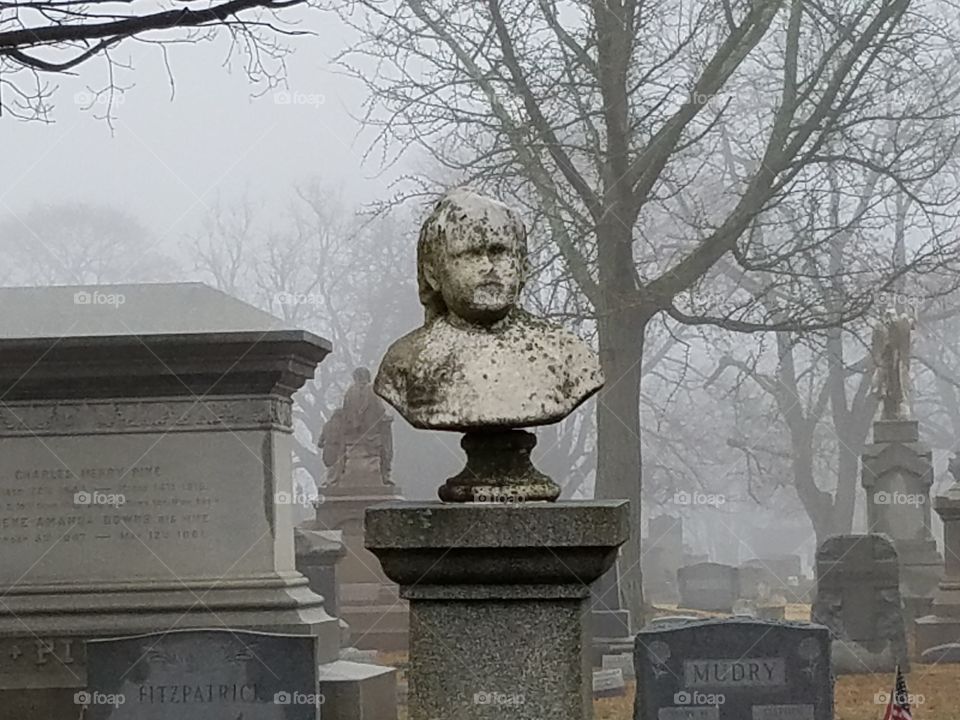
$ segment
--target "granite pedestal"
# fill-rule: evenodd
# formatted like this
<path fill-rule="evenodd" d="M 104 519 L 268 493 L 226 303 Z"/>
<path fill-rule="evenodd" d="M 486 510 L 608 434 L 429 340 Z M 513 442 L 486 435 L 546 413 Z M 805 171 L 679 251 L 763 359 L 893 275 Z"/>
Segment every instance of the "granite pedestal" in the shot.
<path fill-rule="evenodd" d="M 363 545 L 364 512 L 370 506 L 402 499 L 395 486 L 375 485 L 361 486 L 345 485 L 324 486 L 322 502 L 316 504 L 316 519 L 303 525 L 304 529 L 329 529 L 342 531 L 346 554 L 338 568 L 338 605 L 340 616 L 350 627 L 350 644 L 360 649 L 387 651 L 407 651 L 409 621 L 406 601 L 399 599 L 397 587 L 382 572 L 379 561 Z"/>
<path fill-rule="evenodd" d="M 930 615 L 919 618 L 915 621 L 916 651 L 921 654 L 931 649 L 945 644 L 960 643 L 960 480 L 948 490 L 945 495 L 935 498 L 934 507 L 943 522 L 945 557 L 944 573 L 935 593 Z"/>
<path fill-rule="evenodd" d="M 879 420 L 873 424 L 873 442 L 865 446 L 862 458 L 862 485 L 866 492 L 869 532 L 886 534 L 894 540 L 900 565 L 900 592 L 907 609 L 922 607 L 936 589 L 943 564 L 931 532 L 931 514 L 930 491 L 933 481 L 932 452 L 920 441 L 918 420 Z"/>
<path fill-rule="evenodd" d="M 589 501 L 583 502 L 499 504 L 483 503 L 389 503 L 366 510 L 366 546 L 379 558 L 388 577 L 400 585 L 400 595 L 410 602 L 409 719 L 416 720 L 447 718 L 538 720 L 545 718 L 584 719 L 592 717 L 592 679 L 584 617 L 589 611 L 590 584 L 613 564 L 618 549 L 630 532 L 627 501 Z"/>

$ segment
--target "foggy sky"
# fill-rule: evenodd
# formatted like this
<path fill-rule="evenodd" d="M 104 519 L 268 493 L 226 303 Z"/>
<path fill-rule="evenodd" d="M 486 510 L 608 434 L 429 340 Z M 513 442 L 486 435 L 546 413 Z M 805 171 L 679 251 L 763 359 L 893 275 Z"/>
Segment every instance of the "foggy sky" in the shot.
<path fill-rule="evenodd" d="M 240 60 L 230 69 L 223 67 L 229 43 L 222 32 L 216 42 L 168 48 L 175 86 L 174 98 L 159 47 L 130 42 L 122 44 L 114 57 L 132 63 L 135 69 L 119 73 L 118 85 L 133 85 L 116 108 L 115 130 L 79 107 L 75 96 L 106 83 L 106 64 L 96 59 L 78 68 L 75 77 L 55 76 L 47 78 L 60 86 L 55 96 L 54 125 L 0 118 L 0 217 L 23 213 L 36 202 L 86 201 L 114 205 L 132 212 L 159 236 L 174 240 L 194 225 L 220 192 L 226 201 L 237 198 L 246 190 L 253 197 L 283 204 L 296 182 L 316 173 L 343 190 L 345 201 L 368 202 L 384 191 L 385 181 L 372 178 L 379 170 L 375 162 L 361 169 L 361 155 L 369 144 L 368 135 L 357 138 L 358 126 L 349 113 L 359 113 L 365 90 L 328 63 L 352 36 L 333 14 L 308 10 L 303 27 L 316 31 L 317 37 L 284 39 L 295 50 L 287 59 L 289 92 L 306 103 L 281 105 L 273 90 L 258 99 Z"/>

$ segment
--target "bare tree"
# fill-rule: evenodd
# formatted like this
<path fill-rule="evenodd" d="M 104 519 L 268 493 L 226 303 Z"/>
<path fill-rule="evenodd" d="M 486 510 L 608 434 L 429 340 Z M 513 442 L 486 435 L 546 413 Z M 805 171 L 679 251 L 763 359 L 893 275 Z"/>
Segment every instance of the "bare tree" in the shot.
<path fill-rule="evenodd" d="M 177 273 L 177 264 L 171 257 L 156 249 L 156 239 L 138 219 L 126 212 L 110 207 L 75 202 L 37 205 L 21 215 L 12 213 L 0 222 L 0 246 L 7 261 L 4 282 L 15 285 L 92 284 L 170 280 Z"/>
<path fill-rule="evenodd" d="M 220 29 L 230 35 L 230 56 L 240 55 L 252 80 L 272 85 L 280 78 L 286 50 L 279 40 L 280 36 L 297 32 L 282 23 L 279 11 L 294 5 L 306 4 L 307 0 L 213 0 L 177 7 L 168 7 L 138 0 L 0 0 L 0 112 L 22 119 L 50 120 L 55 83 L 46 79 L 70 74 L 80 65 L 96 57 L 105 61 L 108 80 L 102 87 L 93 88 L 85 95 L 87 108 L 102 102 L 107 108 L 106 117 L 110 117 L 116 93 L 125 90 L 117 81 L 116 72 L 130 67 L 113 54 L 120 45 L 129 41 L 158 46 L 166 63 L 167 49 L 173 45 L 212 39 Z"/>
<path fill-rule="evenodd" d="M 318 368 L 316 378 L 295 395 L 294 419 L 297 428 L 294 468 L 306 472 L 318 487 L 324 479 L 324 468 L 315 446 L 321 429 L 342 398 L 354 368 L 362 365 L 375 369 L 390 340 L 416 324 L 416 291 L 412 283 L 412 243 L 396 239 L 397 225 L 392 217 L 369 218 L 346 206 L 333 188 L 314 178 L 293 190 L 293 199 L 283 213 L 257 205 L 245 196 L 232 203 L 217 203 L 195 234 L 188 238 L 188 251 L 201 278 L 296 325 L 313 331 L 331 340 L 335 350 Z M 410 458 L 398 458 L 394 472 L 404 473 Z M 418 479 L 429 482 L 429 476 L 425 473 Z"/>
<path fill-rule="evenodd" d="M 935 180 L 955 154 L 957 78 L 954 57 L 956 22 L 941 1 L 869 0 L 855 4 L 793 0 L 711 0 L 700 2 L 493 0 L 464 5 L 447 0 L 410 0 L 404 3 L 339 0 L 348 20 L 352 19 L 365 40 L 343 60 L 372 91 L 367 122 L 380 127 L 383 150 L 416 146 L 445 166 L 497 193 L 530 200 L 542 214 L 566 267 L 592 311 L 607 384 L 598 401 L 598 494 L 631 499 L 634 540 L 621 552 L 626 600 L 636 613 L 642 610 L 639 559 L 641 464 L 639 392 L 646 330 L 660 312 L 682 323 L 712 323 L 733 331 L 802 330 L 835 325 L 861 314 L 869 304 L 859 290 L 889 283 L 892 273 L 940 262 L 953 241 L 955 184 Z M 866 210 L 852 219 L 855 238 L 864 245 L 861 260 L 830 279 L 848 298 L 838 309 L 809 301 L 811 285 L 828 281 L 807 266 L 810 256 L 825 254 L 836 235 L 851 228 L 816 222 L 796 236 L 787 221 L 805 212 L 799 194 L 838 185 L 857 197 L 865 168 L 880 174 Z M 719 260 L 727 259 L 781 298 L 772 317 L 763 304 L 749 301 L 716 315 L 691 314 L 681 307 L 683 295 L 711 280 Z M 910 195 L 917 227 L 923 226 L 902 268 L 891 265 L 890 198 L 900 191 Z"/>

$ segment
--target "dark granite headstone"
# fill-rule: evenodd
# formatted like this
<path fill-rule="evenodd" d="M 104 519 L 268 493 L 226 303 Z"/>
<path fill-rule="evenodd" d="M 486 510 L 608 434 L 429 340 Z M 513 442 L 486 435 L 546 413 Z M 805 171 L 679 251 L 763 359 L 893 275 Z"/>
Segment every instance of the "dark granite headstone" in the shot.
<path fill-rule="evenodd" d="M 88 672 L 87 690 L 76 694 L 76 702 L 87 705 L 86 720 L 317 720 L 322 699 L 317 690 L 316 638 L 312 637 L 223 630 L 183 630 L 107 640 L 88 641 L 87 646 Z"/>
<path fill-rule="evenodd" d="M 707 562 L 680 568 L 677 573 L 681 607 L 693 609 L 721 612 L 732 612 L 733 606 L 739 596 L 739 585 L 737 568 L 723 564 Z"/>
<path fill-rule="evenodd" d="M 635 664 L 638 672 L 634 720 L 833 720 L 833 681 L 830 664 L 830 638 L 828 629 L 819 625 L 740 619 L 686 621 L 645 627 L 636 637 Z"/>
<path fill-rule="evenodd" d="M 835 536 L 823 542 L 817 552 L 816 568 L 818 589 L 812 612 L 813 619 L 829 628 L 834 638 L 833 665 L 838 674 L 892 672 L 898 664 L 907 672 L 909 665 L 900 591 L 900 571 L 897 552 L 891 539 L 881 534 Z"/>

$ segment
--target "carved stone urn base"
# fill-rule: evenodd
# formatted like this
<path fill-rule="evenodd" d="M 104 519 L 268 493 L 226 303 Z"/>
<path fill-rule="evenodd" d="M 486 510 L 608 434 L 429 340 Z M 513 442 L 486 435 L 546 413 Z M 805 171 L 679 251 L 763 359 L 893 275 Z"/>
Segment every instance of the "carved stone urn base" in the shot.
<path fill-rule="evenodd" d="M 555 502 L 560 494 L 560 487 L 547 476 L 533 466 L 530 455 L 537 442 L 536 436 L 530 432 L 522 430 L 468 431 L 461 440 L 461 446 L 467 454 L 467 464 L 457 475 L 449 479 L 438 490 L 439 498 L 445 502 L 499 502 L 503 503 L 541 501 Z"/>

